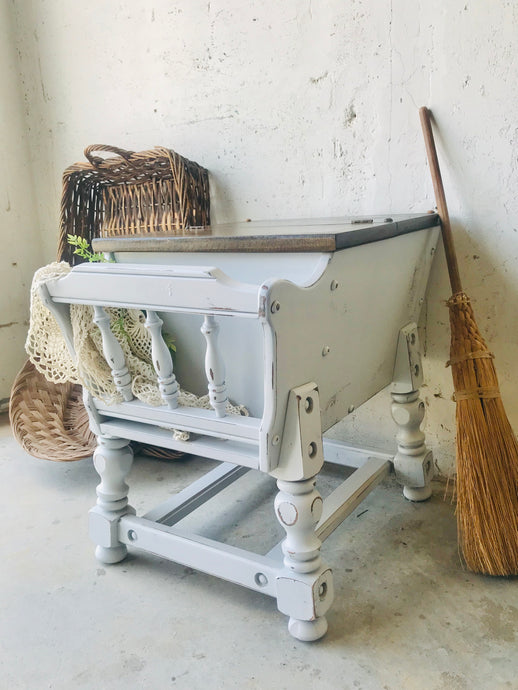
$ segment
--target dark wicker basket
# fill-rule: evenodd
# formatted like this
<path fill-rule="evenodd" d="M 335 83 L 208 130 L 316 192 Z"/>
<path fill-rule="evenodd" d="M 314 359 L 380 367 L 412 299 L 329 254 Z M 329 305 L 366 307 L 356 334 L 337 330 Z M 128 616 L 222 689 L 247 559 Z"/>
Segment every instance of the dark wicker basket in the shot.
<path fill-rule="evenodd" d="M 82 261 L 68 242 L 67 235 L 78 235 L 90 241 L 97 237 L 155 234 L 177 234 L 190 228 L 210 225 L 209 171 L 164 147 L 137 153 L 110 146 L 94 145 L 85 149 L 86 162 L 74 164 L 64 171 L 59 240 L 57 255 L 58 260 L 75 264 Z M 10 420 L 15 437 L 29 454 L 44 459 L 60 461 L 78 460 L 92 455 L 97 442 L 89 427 L 88 415 L 82 401 L 82 389 L 79 385 L 50 383 L 28 360 L 17 376 L 11 392 L 10 407 Z M 162 459 L 176 459 L 185 453 L 141 444 L 132 444 L 135 451 Z M 105 159 L 92 155 L 95 150 L 115 153 L 118 157 Z"/>
<path fill-rule="evenodd" d="M 208 170 L 166 148 L 158 147 L 150 151 L 134 152 L 107 145 L 90 145 L 84 151 L 88 162 L 77 163 L 67 168 L 63 175 L 63 186 L 58 253 L 58 258 L 75 264 L 78 260 L 67 240 L 68 235 L 76 235 L 86 238 L 90 243 L 95 237 L 136 236 L 162 234 L 173 235 L 185 232 L 189 228 L 210 226 L 210 204 Z M 103 158 L 93 155 L 94 150 L 115 153 L 117 157 Z"/>

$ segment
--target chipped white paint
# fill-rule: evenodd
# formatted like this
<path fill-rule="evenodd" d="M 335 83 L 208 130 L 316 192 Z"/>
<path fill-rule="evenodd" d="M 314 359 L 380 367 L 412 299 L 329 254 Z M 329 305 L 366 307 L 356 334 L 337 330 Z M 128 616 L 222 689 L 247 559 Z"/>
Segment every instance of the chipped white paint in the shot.
<path fill-rule="evenodd" d="M 223 356 L 219 347 L 217 338 L 220 327 L 214 316 L 206 314 L 201 329 L 206 341 L 205 369 L 206 375 L 210 402 L 218 417 L 224 417 L 228 400 L 225 381 L 225 368 Z"/>
<path fill-rule="evenodd" d="M 320 553 L 321 542 L 314 529 L 322 516 L 323 499 L 315 488 L 315 477 L 302 481 L 277 481 L 279 490 L 274 503 L 277 518 L 287 534 L 282 544 L 285 568 L 294 574 L 282 575 L 278 580 L 278 609 L 290 617 L 288 626 L 291 634 L 298 639 L 305 641 L 313 641 L 323 636 L 327 630 L 327 621 L 324 615 L 330 607 L 334 598 L 332 572 L 322 561 Z M 301 596 L 301 588 L 313 589 L 313 595 Z M 302 576 L 309 575 L 313 576 L 311 587 L 307 586 Z"/>
<path fill-rule="evenodd" d="M 390 3 L 352 2 L 319 3 L 294 0 L 242 3 L 237 0 L 145 3 L 57 2 L 3 4 L 3 13 L 12 12 L 14 41 L 1 42 L 9 56 L 3 104 L 23 108 L 29 148 L 13 143 L 23 138 L 22 118 L 11 114 L 6 134 L 12 211 L 18 212 L 18 223 L 10 225 L 8 245 L 20 267 L 0 264 L 12 296 L 15 275 L 19 306 L 4 322 L 23 320 L 22 294 L 27 288 L 27 273 L 35 252 L 13 239 L 35 227 L 29 206 L 35 201 L 46 249 L 40 263 L 54 257 L 62 169 L 79 158 L 86 143 L 107 142 L 137 150 L 158 144 L 167 145 L 207 166 L 212 173 L 213 217 L 219 221 L 229 220 L 425 210 L 434 204 L 417 114 L 419 105 L 430 105 L 440 126 L 438 146 L 465 286 L 473 299 L 478 321 L 495 354 L 503 396 L 514 427 L 518 430 L 518 400 L 513 382 L 518 379 L 518 342 L 514 312 L 518 280 L 516 162 L 518 139 L 518 82 L 514 77 L 518 47 L 518 6 L 515 2 L 394 0 Z M 442 302 L 449 296 L 444 259 L 439 251 L 421 328 L 424 348 L 429 437 L 444 472 L 452 465 L 454 426 L 451 375 L 443 366 L 449 355 L 448 315 Z M 393 430 L 385 414 L 388 395 L 351 420 L 341 435 L 370 432 L 373 443 L 387 439 Z M 30 188 L 29 160 L 35 182 L 34 194 L 23 192 Z M 2 34 L 9 31 L 9 21 L 0 23 Z M 19 100 L 8 97 L 19 87 Z"/>

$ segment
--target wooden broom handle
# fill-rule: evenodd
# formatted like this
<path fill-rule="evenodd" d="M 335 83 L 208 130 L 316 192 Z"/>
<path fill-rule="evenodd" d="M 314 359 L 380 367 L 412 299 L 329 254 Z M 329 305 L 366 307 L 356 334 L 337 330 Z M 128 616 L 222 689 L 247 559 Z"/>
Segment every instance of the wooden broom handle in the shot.
<path fill-rule="evenodd" d="M 450 281 L 452 293 L 455 294 L 463 291 L 459 271 L 457 259 L 442 180 L 435 144 L 431 124 L 431 113 L 427 107 L 421 107 L 419 112 L 425 143 L 428 161 L 431 173 L 437 207 L 441 222 L 442 235 Z"/>

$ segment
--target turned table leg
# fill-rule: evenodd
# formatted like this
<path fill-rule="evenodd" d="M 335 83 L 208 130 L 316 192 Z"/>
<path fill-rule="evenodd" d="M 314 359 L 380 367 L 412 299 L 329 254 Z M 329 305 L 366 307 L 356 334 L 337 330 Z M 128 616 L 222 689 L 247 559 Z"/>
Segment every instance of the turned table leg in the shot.
<path fill-rule="evenodd" d="M 314 530 L 322 514 L 322 499 L 315 487 L 315 477 L 307 480 L 297 481 L 277 480 L 279 491 L 275 500 L 275 508 L 276 516 L 286 533 L 286 538 L 283 542 L 284 564 L 289 573 L 285 576 L 278 578 L 278 609 L 290 616 L 288 628 L 292 636 L 303 641 L 313 641 L 323 636 L 327 630 L 327 621 L 324 615 L 331 605 L 333 598 L 333 583 L 331 570 L 323 565 L 320 554 L 321 542 Z"/>
<path fill-rule="evenodd" d="M 97 487 L 97 504 L 89 512 L 89 529 L 92 540 L 97 544 L 95 554 L 98 560 L 107 564 L 117 563 L 125 558 L 127 554 L 127 547 L 118 540 L 118 524 L 121 517 L 127 514 L 135 514 L 135 510 L 129 505 L 127 497 L 129 488 L 125 481 L 133 463 L 133 452 L 127 440 L 118 438 L 108 438 L 100 436 L 94 455 L 94 466 L 101 478 L 101 482 Z"/>
<path fill-rule="evenodd" d="M 424 402 L 419 398 L 419 391 L 415 390 L 408 393 L 397 394 L 392 392 L 392 416 L 399 428 L 396 437 L 398 449 L 394 459 L 394 467 L 397 479 L 403 484 L 403 494 L 409 501 L 423 501 L 431 497 L 432 491 L 431 482 L 433 474 L 433 459 L 432 452 L 425 446 L 425 435 L 420 428 L 425 412 Z"/>

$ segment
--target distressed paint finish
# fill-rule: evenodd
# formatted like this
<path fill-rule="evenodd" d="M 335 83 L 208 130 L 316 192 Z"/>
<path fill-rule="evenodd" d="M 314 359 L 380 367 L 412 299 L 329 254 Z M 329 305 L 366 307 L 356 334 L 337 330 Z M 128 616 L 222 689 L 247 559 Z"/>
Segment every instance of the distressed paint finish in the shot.
<path fill-rule="evenodd" d="M 159 385 L 159 389 L 163 400 L 169 408 L 174 409 L 177 407 L 178 396 L 179 392 L 176 378 L 173 372 L 173 363 L 171 354 L 162 336 L 162 328 L 163 322 L 153 310 L 147 310 L 147 317 L 145 323 L 145 327 L 150 331 L 152 346 L 152 360 L 156 372 Z"/>
<path fill-rule="evenodd" d="M 225 381 L 225 368 L 224 359 L 218 344 L 217 338 L 220 326 L 213 315 L 205 315 L 201 329 L 206 341 L 205 370 L 206 374 L 210 401 L 218 417 L 224 417 L 228 400 Z"/>
<path fill-rule="evenodd" d="M 396 437 L 398 449 L 394 459 L 394 465 L 397 477 L 404 486 L 404 496 L 410 500 L 419 501 L 428 499 L 432 494 L 431 482 L 434 471 L 433 458 L 432 454 L 425 445 L 425 435 L 421 429 L 425 411 L 425 404 L 419 397 L 419 391 L 412 391 L 405 394 L 392 393 L 392 416 L 399 428 Z"/>
<path fill-rule="evenodd" d="M 288 393 L 313 380 L 318 388 L 315 398 L 322 414 L 316 415 L 324 432 L 391 382 L 400 328 L 419 317 L 438 232 L 434 215 L 401 217 L 392 227 L 394 235 L 371 243 L 367 230 L 363 244 L 319 255 L 309 268 L 304 251 L 285 254 L 291 280 L 285 279 L 282 260 L 278 265 L 277 278 L 270 278 L 269 252 L 255 253 L 248 283 L 230 277 L 241 260 L 241 254 L 201 254 L 213 261 L 227 261 L 229 274 L 216 267 L 189 264 L 189 253 L 173 253 L 178 264 L 166 265 L 150 263 L 155 254 L 132 254 L 140 263 L 124 263 L 125 253 L 119 254 L 120 263 L 82 264 L 63 277 L 47 283 L 57 309 L 69 302 L 95 305 L 96 319 L 102 327 L 105 355 L 128 402 L 131 389 L 121 352 L 107 325 L 102 305 L 134 308 L 190 316 L 205 314 L 202 329 L 206 334 L 205 368 L 212 401 L 221 418 L 227 396 L 223 358 L 232 363 L 233 379 L 259 378 L 265 394 L 260 408 L 256 402 L 257 385 L 245 391 L 245 398 L 236 398 L 228 387 L 228 396 L 255 409 L 259 419 L 259 467 L 264 471 L 275 471 L 280 459 Z M 258 320 L 262 326 L 262 337 L 250 353 L 244 353 L 241 343 L 243 320 Z M 165 412 L 148 410 L 138 402 L 124 413 L 136 421 L 158 420 Z M 214 314 L 232 335 L 230 349 L 224 352 L 216 344 Z M 183 359 L 191 364 L 196 351 L 194 338 L 179 347 L 177 363 Z M 222 425 L 198 418 L 200 430 L 215 435 L 228 434 Z M 299 234 L 319 233 L 318 226 L 333 227 L 328 220 L 299 227 Z M 190 408 L 184 415 L 186 431 L 197 431 Z M 415 231 L 399 234 L 398 223 L 415 224 Z M 379 228 L 374 223 L 370 232 L 377 239 Z M 370 264 L 377 266 L 374 276 L 366 269 Z M 297 480 L 307 475 L 278 477 Z M 349 225 L 345 224 L 341 234 L 347 235 Z M 244 420 L 233 426 L 245 427 Z M 295 465 L 289 461 L 291 474 Z M 167 413 L 173 422 L 173 411 Z"/>
<path fill-rule="evenodd" d="M 177 264 L 158 264 L 144 251 L 135 263 L 104 263 L 94 266 L 82 265 L 45 285 L 45 302 L 66 334 L 70 332 L 69 303 L 94 305 L 94 320 L 102 332 L 103 352 L 124 402 L 109 406 L 87 394 L 84 400 L 99 442 L 93 461 L 101 479 L 96 506 L 90 511 L 90 531 L 99 561 L 112 564 L 124 559 L 130 545 L 277 598 L 278 609 L 289 617 L 288 632 L 304 642 L 320 639 L 327 631 L 326 614 L 334 598 L 332 571 L 321 558 L 321 544 L 390 471 L 391 459 L 364 449 L 354 451 L 340 443 L 326 444 L 330 461 L 343 465 L 351 455 L 356 471 L 323 501 L 315 485 L 324 461 L 323 433 L 355 407 L 392 380 L 394 419 L 398 426 L 398 450 L 393 462 L 407 498 L 421 501 L 429 497 L 433 461 L 420 429 L 425 407 L 418 397 L 422 371 L 415 320 L 422 304 L 438 231 L 433 215 L 404 218 L 409 233 L 399 234 L 394 223 L 391 236 L 381 239 L 375 226 L 363 236 L 363 244 L 348 246 L 307 260 L 304 252 L 290 252 L 278 263 L 279 278 L 268 278 L 270 253 L 255 253 L 244 283 L 231 277 L 243 255 L 211 253 L 229 270 L 191 264 L 187 253 L 177 253 Z M 274 512 L 287 537 L 264 557 L 193 533 L 177 523 L 243 475 L 250 468 L 267 473 L 278 481 Z M 128 504 L 125 478 L 131 466 L 130 440 L 194 453 L 226 463 L 144 515 L 136 517 Z M 157 312 L 203 319 L 201 330 L 207 346 L 203 357 L 213 410 L 178 405 L 172 360 L 162 336 L 162 319 Z M 129 306 L 147 310 L 146 325 L 152 336 L 152 356 L 165 406 L 157 407 L 132 399 L 130 377 L 120 345 L 110 329 L 109 319 L 104 306 Z M 226 395 L 224 353 L 232 374 L 242 379 L 257 371 L 264 384 L 262 411 L 256 416 L 225 415 Z M 240 348 L 242 327 L 254 319 L 262 325 L 261 356 Z M 225 316 L 239 349 L 230 353 L 222 352 L 216 337 Z M 178 441 L 171 432 L 174 428 L 194 433 L 193 441 Z M 333 224 L 323 221 L 306 227 L 306 237 Z M 199 367 L 188 341 L 184 353 L 193 368 Z M 237 225 L 234 238 L 238 240 L 243 230 Z M 333 366 L 332 354 L 338 357 L 340 366 Z M 303 223 L 297 233 L 304 235 Z"/>
<path fill-rule="evenodd" d="M 285 568 L 294 574 L 279 577 L 279 593 L 278 602 L 279 610 L 290 616 L 288 627 L 291 634 L 298 639 L 305 641 L 315 641 L 327 632 L 327 621 L 324 615 L 331 605 L 334 597 L 332 572 L 322 561 L 320 553 L 321 541 L 314 530 L 322 515 L 323 501 L 315 486 L 316 477 L 296 482 L 277 480 L 279 490 L 274 503 L 277 519 L 286 532 L 286 537 L 282 544 Z M 303 575 L 310 575 L 317 578 L 310 587 L 306 587 L 306 596 L 302 596 L 301 588 L 305 585 Z M 302 604 L 306 601 L 310 603 L 308 608 Z"/>
<path fill-rule="evenodd" d="M 104 309 L 98 305 L 94 305 L 94 316 L 93 321 L 96 323 L 100 330 L 102 338 L 103 353 L 107 363 L 110 368 L 115 385 L 125 401 L 130 401 L 133 397 L 131 389 L 131 376 L 129 372 L 121 346 L 110 329 L 110 318 Z"/>

